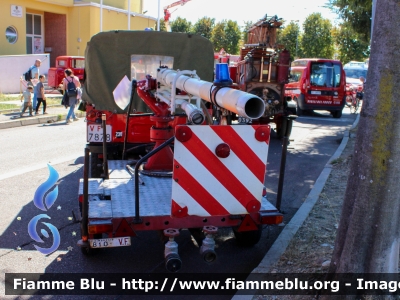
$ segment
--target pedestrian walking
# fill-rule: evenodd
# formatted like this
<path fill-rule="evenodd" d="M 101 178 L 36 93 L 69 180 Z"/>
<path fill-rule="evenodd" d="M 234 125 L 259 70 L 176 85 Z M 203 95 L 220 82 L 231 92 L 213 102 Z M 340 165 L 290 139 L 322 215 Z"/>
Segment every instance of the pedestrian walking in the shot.
<path fill-rule="evenodd" d="M 43 114 L 47 114 L 46 111 L 46 99 L 44 87 L 45 76 L 44 75 L 40 75 L 38 84 L 35 87 L 35 92 L 37 96 L 37 105 L 35 108 L 35 115 L 37 115 L 40 107 L 41 103 L 43 103 Z"/>
<path fill-rule="evenodd" d="M 20 118 L 21 116 L 22 118 L 27 108 L 29 111 L 29 116 L 33 116 L 32 113 L 32 97 L 33 87 L 29 85 L 27 88 L 23 93 L 21 96 L 21 103 L 24 99 L 23 108 L 20 114 Z"/>
<path fill-rule="evenodd" d="M 72 120 L 77 121 L 80 119 L 75 116 L 74 110 L 77 103 L 78 102 L 77 97 L 77 88 L 81 87 L 78 77 L 74 76 L 72 71 L 71 69 L 67 69 L 64 71 L 65 77 L 63 80 L 63 89 L 64 93 L 67 93 L 68 99 L 69 111 L 66 118 L 66 123 L 67 125 L 72 122 Z"/>
<path fill-rule="evenodd" d="M 40 69 L 39 69 L 41 65 L 41 61 L 40 59 L 36 59 L 34 65 L 33 64 L 30 68 L 31 75 L 31 79 L 28 83 L 28 85 L 33 85 L 31 86 L 35 87 L 39 81 Z M 37 102 L 37 95 L 34 89 L 33 100 L 33 108 L 36 108 Z"/>

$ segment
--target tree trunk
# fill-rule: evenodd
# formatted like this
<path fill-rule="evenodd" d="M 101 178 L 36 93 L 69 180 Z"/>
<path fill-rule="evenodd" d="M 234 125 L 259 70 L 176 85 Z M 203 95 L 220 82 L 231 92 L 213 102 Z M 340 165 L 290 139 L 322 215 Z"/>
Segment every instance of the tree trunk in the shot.
<path fill-rule="evenodd" d="M 398 273 L 399 251 L 400 165 L 400 13 L 400 4 L 398 0 L 378 0 L 374 25 L 367 82 L 357 135 L 356 143 L 342 211 L 341 218 L 330 268 L 330 273 Z"/>

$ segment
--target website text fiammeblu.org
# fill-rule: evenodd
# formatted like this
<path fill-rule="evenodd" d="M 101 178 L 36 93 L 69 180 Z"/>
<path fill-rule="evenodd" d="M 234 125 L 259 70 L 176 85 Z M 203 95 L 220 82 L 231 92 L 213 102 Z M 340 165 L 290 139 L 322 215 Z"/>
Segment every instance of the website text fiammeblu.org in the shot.
<path fill-rule="evenodd" d="M 396 295 L 400 293 L 400 282 L 397 278 L 398 274 L 369 274 L 364 277 L 358 276 L 333 276 L 331 281 L 325 274 L 280 274 L 275 276 L 271 274 L 264 274 L 248 277 L 241 274 L 204 274 L 78 274 L 34 274 L 28 274 L 6 273 L 6 295 L 39 294 L 45 294 L 62 295 L 66 294 L 85 295 L 147 295 L 167 294 L 176 295 L 189 295 L 194 293 L 198 295 L 215 295 L 250 294 L 259 293 L 267 295 L 296 295 L 320 293 L 334 295 L 353 295 L 357 294 L 374 295 Z"/>

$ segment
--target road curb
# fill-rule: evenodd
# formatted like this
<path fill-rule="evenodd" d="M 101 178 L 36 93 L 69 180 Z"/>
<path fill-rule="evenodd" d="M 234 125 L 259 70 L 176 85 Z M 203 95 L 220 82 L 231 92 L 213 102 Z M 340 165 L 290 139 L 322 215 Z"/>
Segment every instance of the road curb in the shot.
<path fill-rule="evenodd" d="M 260 263 L 252 272 L 252 274 L 263 273 L 269 273 L 272 265 L 276 263 L 289 245 L 291 240 L 305 221 L 313 207 L 317 201 L 331 172 L 332 168 L 331 162 L 340 157 L 348 142 L 349 138 L 349 130 L 346 130 L 340 145 L 324 167 L 322 171 L 304 202 L 292 218 L 279 235 Z M 252 295 L 239 295 L 237 294 L 232 297 L 232 300 L 251 300 L 257 291 L 254 290 Z M 358 114 L 356 119 L 350 129 L 351 130 L 355 128 L 359 121 L 360 115 Z"/>
<path fill-rule="evenodd" d="M 50 114 L 47 116 L 42 116 L 25 117 L 19 118 L 15 120 L 12 120 L 0 122 L 0 130 L 2 129 L 6 129 L 23 126 L 32 125 L 51 123 L 61 121 L 66 118 L 67 114 L 67 112 L 63 113 L 57 114 Z M 84 112 L 79 111 L 75 111 L 75 115 L 80 118 L 84 116 Z"/>
<path fill-rule="evenodd" d="M 5 129 L 24 126 L 31 125 L 42 124 L 47 123 L 51 123 L 55 122 L 60 121 L 58 115 L 52 115 L 54 116 L 38 117 L 27 117 L 16 120 L 5 121 L 0 123 L 0 129 Z M 65 114 L 65 116 L 61 115 L 61 119 L 67 115 Z"/>

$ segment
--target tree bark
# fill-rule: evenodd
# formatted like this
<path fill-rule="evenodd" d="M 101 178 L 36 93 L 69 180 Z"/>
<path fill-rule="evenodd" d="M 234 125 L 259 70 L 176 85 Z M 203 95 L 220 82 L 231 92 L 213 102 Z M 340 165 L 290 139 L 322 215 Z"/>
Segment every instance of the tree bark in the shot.
<path fill-rule="evenodd" d="M 356 144 L 346 190 L 342 212 L 333 255 L 330 267 L 330 273 L 398 273 L 399 256 L 400 170 L 400 5 L 399 0 L 378 0 L 371 44 L 371 54 L 363 104 L 357 133 Z"/>

